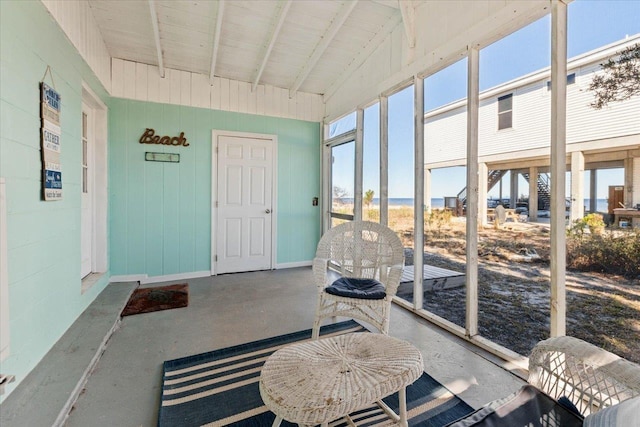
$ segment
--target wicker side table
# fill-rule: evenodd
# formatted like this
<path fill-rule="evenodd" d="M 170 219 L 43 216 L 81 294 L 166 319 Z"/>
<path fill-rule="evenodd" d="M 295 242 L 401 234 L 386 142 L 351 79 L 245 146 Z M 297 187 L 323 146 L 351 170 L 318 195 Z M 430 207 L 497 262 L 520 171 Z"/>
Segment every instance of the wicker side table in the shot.
<path fill-rule="evenodd" d="M 277 416 L 272 426 L 279 426 L 283 419 L 302 425 L 326 425 L 330 421 L 344 417 L 354 426 L 348 414 L 372 404 L 376 403 L 393 419 L 400 425 L 407 426 L 406 402 L 406 387 L 420 377 L 423 371 L 422 355 L 415 347 L 407 342 L 381 334 L 369 333 L 353 333 L 290 345 L 277 351 L 267 359 L 262 369 L 259 384 L 261 396 L 265 404 Z M 400 414 L 392 411 L 381 399 L 399 391 Z"/>

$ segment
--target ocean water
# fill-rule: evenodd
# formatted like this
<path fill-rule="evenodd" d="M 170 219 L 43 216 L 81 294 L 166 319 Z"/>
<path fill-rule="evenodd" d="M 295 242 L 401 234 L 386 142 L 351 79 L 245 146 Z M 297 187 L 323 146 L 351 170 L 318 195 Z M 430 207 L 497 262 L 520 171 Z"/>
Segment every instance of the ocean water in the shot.
<path fill-rule="evenodd" d="M 414 198 L 389 198 L 389 206 L 413 206 L 414 202 Z M 608 199 L 597 199 L 597 212 L 606 213 L 608 212 Z M 444 207 L 444 198 L 431 198 L 431 208 L 440 208 Z M 588 210 L 590 202 L 590 199 L 585 199 L 584 202 L 585 210 Z M 379 199 L 374 197 L 372 204 L 374 206 L 379 206 Z M 344 199 L 347 203 L 351 202 L 351 199 Z"/>

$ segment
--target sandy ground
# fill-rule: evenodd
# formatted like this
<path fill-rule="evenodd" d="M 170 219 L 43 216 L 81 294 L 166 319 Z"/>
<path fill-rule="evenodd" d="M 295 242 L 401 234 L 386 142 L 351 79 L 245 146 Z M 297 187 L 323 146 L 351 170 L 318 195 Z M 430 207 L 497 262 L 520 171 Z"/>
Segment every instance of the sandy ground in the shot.
<path fill-rule="evenodd" d="M 512 230 L 488 228 L 479 231 L 479 330 L 481 335 L 523 355 L 527 355 L 538 341 L 549 337 L 550 299 L 549 226 L 528 223 L 519 225 Z M 566 271 L 567 301 L 567 334 L 583 339 L 640 364 L 640 280 L 611 275 Z M 434 227 L 425 231 L 425 263 L 461 272 L 465 271 L 466 242 L 464 222 L 455 217 L 451 224 Z M 425 293 L 424 308 L 463 327 L 465 319 L 465 287 Z M 412 246 L 412 224 L 398 221 L 392 227 L 402 235 L 406 249 Z M 405 249 L 406 264 L 413 264 L 413 250 Z M 534 252 L 538 255 L 538 260 L 527 256 Z"/>

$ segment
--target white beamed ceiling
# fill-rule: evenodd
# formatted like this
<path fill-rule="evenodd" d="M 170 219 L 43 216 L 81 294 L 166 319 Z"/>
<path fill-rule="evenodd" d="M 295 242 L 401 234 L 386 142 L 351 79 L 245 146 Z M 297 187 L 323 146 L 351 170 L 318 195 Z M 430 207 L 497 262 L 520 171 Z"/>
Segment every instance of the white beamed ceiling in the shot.
<path fill-rule="evenodd" d="M 153 102 L 168 102 L 207 108 L 227 108 L 233 111 L 260 113 L 311 120 L 332 119 L 373 101 L 381 94 L 404 84 L 414 76 L 429 74 L 461 58 L 469 45 L 482 47 L 549 13 L 550 0 L 189 0 L 42 0 L 111 95 Z M 155 36 L 153 20 L 157 20 L 159 38 Z M 409 47 L 408 39 L 415 40 L 413 49 Z M 410 23 L 403 22 L 403 11 Z M 158 45 L 162 53 L 160 65 Z"/>
<path fill-rule="evenodd" d="M 224 3 L 222 23 L 214 76 L 253 84 L 284 1 L 285 0 L 228 0 Z M 348 2 L 293 0 L 258 83 L 288 89 L 292 88 L 334 20 L 338 19 Z M 181 1 L 169 0 L 155 0 L 164 67 L 207 75 L 210 71 L 219 2 L 204 0 Z M 341 74 L 358 54 L 387 22 L 400 12 L 393 2 L 387 4 L 361 0 L 355 7 L 297 90 L 321 95 Z M 89 0 L 89 4 L 111 57 L 152 65 L 158 65 L 150 8 L 147 0 L 114 1 L 110 0 Z"/>

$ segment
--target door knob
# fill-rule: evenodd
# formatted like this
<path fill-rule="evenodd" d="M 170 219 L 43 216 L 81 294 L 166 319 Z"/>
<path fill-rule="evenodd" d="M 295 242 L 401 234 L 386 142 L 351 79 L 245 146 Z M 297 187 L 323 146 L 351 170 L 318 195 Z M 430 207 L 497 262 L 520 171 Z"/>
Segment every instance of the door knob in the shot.
<path fill-rule="evenodd" d="M 272 212 L 271 211 L 270 209 L 266 209 L 265 212 L 266 213 L 268 214 Z"/>

